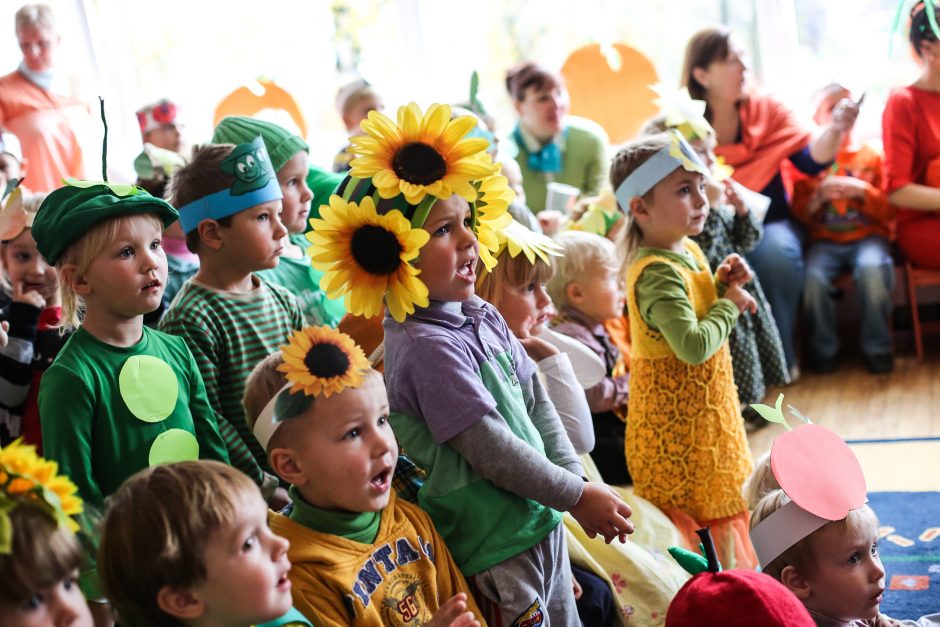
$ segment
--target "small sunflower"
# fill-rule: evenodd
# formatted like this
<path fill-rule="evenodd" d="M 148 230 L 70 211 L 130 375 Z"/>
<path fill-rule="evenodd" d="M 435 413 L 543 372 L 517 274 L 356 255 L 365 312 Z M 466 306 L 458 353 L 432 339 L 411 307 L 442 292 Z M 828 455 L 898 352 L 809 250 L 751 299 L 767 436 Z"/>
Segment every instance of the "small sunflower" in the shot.
<path fill-rule="evenodd" d="M 403 194 L 409 204 L 418 204 L 428 195 L 444 200 L 457 193 L 471 203 L 476 199 L 476 192 L 471 183 L 493 173 L 494 168 L 481 157 L 490 142 L 483 138 L 465 138 L 478 122 L 471 116 L 461 116 L 451 121 L 451 108 L 447 105 L 432 104 L 423 115 L 416 103 L 399 108 L 397 124 L 381 113 L 373 110 L 361 125 L 364 135 L 351 138 L 352 151 L 358 156 L 350 162 L 352 177 L 371 178 L 381 197 L 387 199 Z"/>
<path fill-rule="evenodd" d="M 499 174 L 493 174 L 481 180 L 478 186 L 478 197 L 476 202 L 474 231 L 480 244 L 479 250 L 480 258 L 488 272 L 497 264 L 496 254 L 499 249 L 500 243 L 497 234 L 500 230 L 506 228 L 512 221 L 512 217 L 508 210 L 509 205 L 515 197 L 515 192 L 509 187 L 507 178 Z"/>
<path fill-rule="evenodd" d="M 328 397 L 349 387 L 359 387 L 362 383 L 364 372 L 369 369 L 370 365 L 362 349 L 347 335 L 326 326 L 321 327 L 308 327 L 294 332 L 288 344 L 281 347 L 283 362 L 277 369 L 284 373 L 292 386 L 289 391 L 291 395 L 299 390 L 308 396 L 323 396 Z"/>
<path fill-rule="evenodd" d="M 383 296 L 390 312 L 397 321 L 403 321 L 406 314 L 413 313 L 416 305 L 423 307 L 429 304 L 427 286 L 416 276 L 421 272 L 409 263 L 417 257 L 420 249 L 430 238 L 429 232 L 412 226 L 398 209 L 381 216 L 377 213 L 374 202 L 370 197 L 363 198 L 359 204 L 345 201 L 337 195 L 332 195 L 329 206 L 321 206 L 321 218 L 311 220 L 312 231 L 306 236 L 313 245 L 308 249 L 313 267 L 324 272 L 321 284 L 330 299 L 344 295 L 347 309 L 355 315 L 373 317 L 381 313 Z"/>

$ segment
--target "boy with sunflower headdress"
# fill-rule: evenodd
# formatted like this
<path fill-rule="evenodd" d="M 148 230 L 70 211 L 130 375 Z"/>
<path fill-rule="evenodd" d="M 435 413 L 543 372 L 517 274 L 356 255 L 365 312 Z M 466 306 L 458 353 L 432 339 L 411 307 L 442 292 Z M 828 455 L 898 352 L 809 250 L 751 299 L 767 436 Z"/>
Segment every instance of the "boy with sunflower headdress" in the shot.
<path fill-rule="evenodd" d="M 495 231 L 510 224 L 506 208 L 513 197 L 498 169 L 484 154 L 487 140 L 464 138 L 476 123 L 469 115 L 450 120 L 450 106 L 432 105 L 424 115 L 415 103 L 399 109 L 397 124 L 376 111 L 361 125 L 366 135 L 352 139 L 354 158 L 350 174 L 312 225 L 313 263 L 325 271 L 323 284 L 329 296 L 345 293 L 349 311 L 358 315 L 377 315 L 385 299 L 385 367 L 392 423 L 402 445 L 429 477 L 417 495 L 465 575 L 469 577 L 485 616 L 496 624 L 578 624 L 560 512 L 569 510 L 589 534 L 622 539 L 633 530 L 629 508 L 609 487 L 581 480 L 582 468 L 555 410 L 535 374 L 535 367 L 496 310 L 474 295 L 477 260 L 492 269 L 498 244 Z"/>

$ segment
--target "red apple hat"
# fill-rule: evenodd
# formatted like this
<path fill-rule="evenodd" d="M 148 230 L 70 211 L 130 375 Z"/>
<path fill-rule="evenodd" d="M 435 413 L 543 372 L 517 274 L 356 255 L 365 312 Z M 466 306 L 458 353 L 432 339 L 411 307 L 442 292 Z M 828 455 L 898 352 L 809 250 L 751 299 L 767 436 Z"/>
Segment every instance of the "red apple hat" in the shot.
<path fill-rule="evenodd" d="M 851 510 L 860 508 L 867 502 L 865 478 L 857 458 L 842 438 L 827 428 L 812 423 L 793 408 L 788 408 L 805 423 L 792 429 L 782 413 L 783 394 L 779 394 L 774 407 L 760 404 L 751 405 L 766 419 L 783 425 L 789 430 L 776 438 L 771 449 L 771 469 L 774 476 L 791 501 L 762 521 L 750 531 L 750 537 L 762 569 L 783 552 L 827 523 L 845 518 Z"/>

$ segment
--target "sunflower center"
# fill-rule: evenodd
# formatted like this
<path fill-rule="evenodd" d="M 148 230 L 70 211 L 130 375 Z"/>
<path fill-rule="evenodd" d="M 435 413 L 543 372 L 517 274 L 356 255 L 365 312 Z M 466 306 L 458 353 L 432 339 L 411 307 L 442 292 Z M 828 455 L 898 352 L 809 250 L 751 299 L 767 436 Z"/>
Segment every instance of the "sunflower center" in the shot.
<path fill-rule="evenodd" d="M 393 169 L 399 178 L 411 183 L 419 185 L 427 185 L 443 178 L 446 173 L 447 165 L 442 155 L 432 147 L 424 143 L 414 142 L 403 145 L 396 153 L 393 160 Z"/>
<path fill-rule="evenodd" d="M 363 225 L 356 230 L 352 237 L 350 246 L 352 255 L 357 264 L 367 272 L 374 275 L 385 276 L 393 274 L 399 267 L 401 263 L 400 255 L 403 250 L 395 234 L 379 226 L 373 225 Z"/>
<path fill-rule="evenodd" d="M 321 343 L 311 347 L 304 359 L 304 363 L 310 373 L 318 378 L 328 378 L 341 376 L 347 373 L 350 366 L 350 361 L 346 352 L 336 345 L 331 343 Z"/>

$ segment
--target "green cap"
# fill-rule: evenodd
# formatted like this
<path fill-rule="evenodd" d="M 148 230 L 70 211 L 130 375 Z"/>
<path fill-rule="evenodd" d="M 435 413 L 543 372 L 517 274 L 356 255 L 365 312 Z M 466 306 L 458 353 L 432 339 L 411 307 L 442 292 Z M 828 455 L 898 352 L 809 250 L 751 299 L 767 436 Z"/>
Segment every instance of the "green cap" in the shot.
<path fill-rule="evenodd" d="M 75 241 L 97 223 L 112 217 L 151 213 L 158 215 L 165 228 L 178 219 L 179 213 L 165 200 L 154 197 L 139 187 L 110 185 L 105 183 L 90 183 L 81 181 L 83 186 L 66 185 L 49 194 L 39 208 L 31 229 L 39 251 L 50 264 L 55 264 L 63 252 Z"/>
<path fill-rule="evenodd" d="M 217 144 L 222 143 L 241 144 L 250 143 L 258 134 L 262 137 L 275 172 L 279 171 L 295 154 L 301 151 L 309 152 L 309 148 L 306 142 L 298 136 L 291 133 L 279 125 L 245 116 L 225 116 L 215 129 L 211 141 Z"/>

